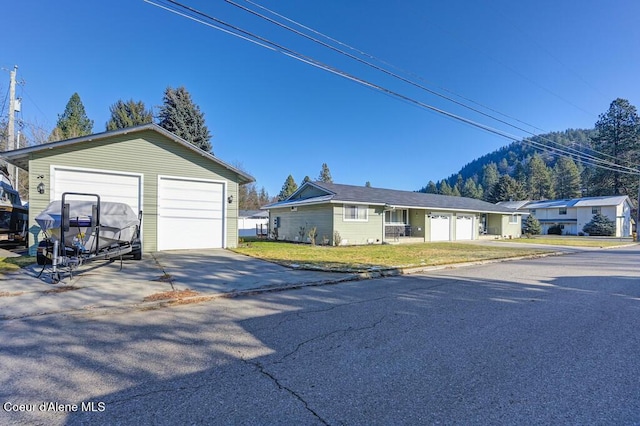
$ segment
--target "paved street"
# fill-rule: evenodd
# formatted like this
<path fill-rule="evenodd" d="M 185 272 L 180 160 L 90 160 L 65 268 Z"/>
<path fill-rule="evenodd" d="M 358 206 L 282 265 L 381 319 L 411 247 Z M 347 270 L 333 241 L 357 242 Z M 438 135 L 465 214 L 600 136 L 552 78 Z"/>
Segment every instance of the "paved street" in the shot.
<path fill-rule="evenodd" d="M 343 283 L 152 310 L 139 310 L 115 315 L 85 312 L 0 321 L 0 424 L 484 424 L 640 424 L 640 337 L 640 247 L 630 247 L 438 271 L 433 273 Z"/>

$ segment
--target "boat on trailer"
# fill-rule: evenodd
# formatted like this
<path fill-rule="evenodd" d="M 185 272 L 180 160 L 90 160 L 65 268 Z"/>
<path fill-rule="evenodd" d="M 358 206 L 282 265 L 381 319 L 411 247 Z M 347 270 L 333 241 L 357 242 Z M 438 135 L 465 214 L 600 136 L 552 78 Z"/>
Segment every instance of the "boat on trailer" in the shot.
<path fill-rule="evenodd" d="M 99 194 L 91 194 L 67 192 L 62 194 L 62 199 L 51 202 L 35 219 L 45 235 L 45 239 L 38 244 L 37 263 L 43 266 L 41 276 L 47 265 L 51 265 L 51 278 L 54 283 L 61 281 L 61 273 L 66 272 L 71 276 L 74 269 L 89 261 L 98 260 L 115 260 L 129 254 L 135 260 L 141 260 L 142 250 L 140 239 L 141 211 L 136 215 L 127 203 L 101 201 Z"/>

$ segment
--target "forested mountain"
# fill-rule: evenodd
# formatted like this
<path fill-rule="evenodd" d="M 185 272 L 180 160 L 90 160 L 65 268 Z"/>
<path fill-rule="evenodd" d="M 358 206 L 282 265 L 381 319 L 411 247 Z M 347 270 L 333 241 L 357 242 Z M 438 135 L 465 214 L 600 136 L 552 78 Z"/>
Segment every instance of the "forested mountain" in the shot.
<path fill-rule="evenodd" d="M 611 103 L 608 111 L 600 115 L 593 129 L 572 129 L 540 135 L 518 141 L 479 158 L 466 165 L 458 172 L 438 182 L 431 181 L 418 192 L 434 193 L 483 199 L 492 203 L 511 200 L 534 200 L 606 195 L 628 195 L 635 201 L 638 190 L 638 181 L 640 173 L 640 118 L 635 107 L 627 100 L 619 98 Z"/>
<path fill-rule="evenodd" d="M 592 149 L 592 140 L 597 134 L 595 129 L 569 129 L 562 132 L 553 132 L 518 141 L 483 156 L 467 164 L 458 171 L 447 178 L 437 182 L 430 182 L 418 192 L 437 193 L 448 195 L 460 195 L 494 202 L 512 199 L 545 199 L 592 195 L 586 185 L 592 168 L 581 161 L 578 153 L 589 153 Z M 574 157 L 559 155 L 550 148 L 565 149 L 571 152 L 577 151 Z M 546 150 L 539 149 L 542 146 L 551 147 Z"/>

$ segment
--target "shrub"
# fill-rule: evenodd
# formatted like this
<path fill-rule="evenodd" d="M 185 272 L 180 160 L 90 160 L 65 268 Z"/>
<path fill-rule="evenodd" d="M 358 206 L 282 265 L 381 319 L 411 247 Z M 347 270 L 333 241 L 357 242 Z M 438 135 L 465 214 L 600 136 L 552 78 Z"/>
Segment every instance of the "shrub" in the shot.
<path fill-rule="evenodd" d="M 562 229 L 560 225 L 554 225 L 550 227 L 549 228 L 547 232 L 548 235 L 562 235 Z"/>
<path fill-rule="evenodd" d="M 317 232 L 317 228 L 314 226 L 309 230 L 308 235 L 311 245 L 315 245 L 318 234 Z"/>
<path fill-rule="evenodd" d="M 611 236 L 615 235 L 615 222 L 609 219 L 601 213 L 597 213 L 593 216 L 592 220 L 583 227 L 583 232 L 584 232 L 591 236 Z"/>
<path fill-rule="evenodd" d="M 336 246 L 340 246 L 341 242 L 342 242 L 342 238 L 339 232 L 335 230 L 333 240 L 333 245 Z"/>
<path fill-rule="evenodd" d="M 538 235 L 542 232 L 541 226 L 539 221 L 535 216 L 531 215 L 529 215 L 527 219 L 525 221 L 523 225 L 523 230 L 525 234 L 530 235 Z"/>

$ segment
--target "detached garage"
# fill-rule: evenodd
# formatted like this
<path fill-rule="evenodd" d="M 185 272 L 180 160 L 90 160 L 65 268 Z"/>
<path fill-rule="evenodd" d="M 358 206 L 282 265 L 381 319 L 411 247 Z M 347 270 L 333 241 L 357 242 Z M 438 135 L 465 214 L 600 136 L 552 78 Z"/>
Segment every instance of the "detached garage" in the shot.
<path fill-rule="evenodd" d="M 162 250 L 235 247 L 238 240 L 238 186 L 255 181 L 252 177 L 154 124 L 140 126 L 30 147 L 3 153 L 5 160 L 29 172 L 29 191 L 30 251 L 35 253 L 38 243 L 43 237 L 34 219 L 51 201 L 60 199 L 63 192 L 98 193 L 104 201 L 117 201 L 127 203 L 137 212 L 142 211 L 142 242 L 145 253 Z"/>

